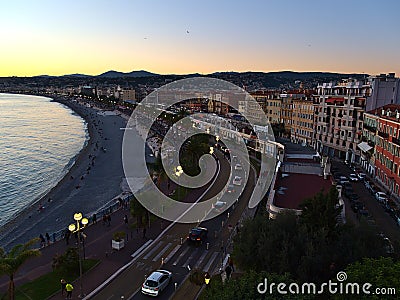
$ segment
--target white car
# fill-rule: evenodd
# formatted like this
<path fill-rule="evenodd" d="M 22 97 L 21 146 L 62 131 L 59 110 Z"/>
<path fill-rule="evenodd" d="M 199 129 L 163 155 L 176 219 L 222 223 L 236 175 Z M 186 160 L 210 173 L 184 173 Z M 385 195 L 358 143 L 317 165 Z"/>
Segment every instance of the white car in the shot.
<path fill-rule="evenodd" d="M 235 176 L 233 180 L 233 185 L 240 186 L 242 183 L 242 178 L 239 176 Z"/>
<path fill-rule="evenodd" d="M 141 290 L 143 294 L 146 294 L 152 296 L 158 296 L 161 291 L 165 289 L 171 280 L 172 276 L 172 272 L 165 270 L 157 270 L 150 274 L 146 279 L 142 286 Z"/>
<path fill-rule="evenodd" d="M 243 169 L 241 165 L 242 164 L 236 164 L 235 166 L 235 170 L 242 170 Z"/>
<path fill-rule="evenodd" d="M 349 180 L 353 182 L 355 182 L 359 181 L 359 179 L 357 175 L 358 174 L 350 174 L 349 176 Z"/>
<path fill-rule="evenodd" d="M 385 193 L 381 192 L 376 192 L 375 197 L 377 201 L 378 199 L 378 202 L 385 203 L 387 201 L 387 197 Z"/>
<path fill-rule="evenodd" d="M 365 180 L 366 176 L 366 174 L 364 173 L 358 173 L 358 178 L 361 180 Z"/>

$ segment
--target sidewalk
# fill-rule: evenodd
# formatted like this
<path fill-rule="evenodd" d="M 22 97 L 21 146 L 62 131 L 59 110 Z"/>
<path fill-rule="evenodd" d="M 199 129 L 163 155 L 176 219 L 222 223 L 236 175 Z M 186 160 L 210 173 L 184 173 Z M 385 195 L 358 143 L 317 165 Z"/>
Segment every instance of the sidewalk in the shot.
<path fill-rule="evenodd" d="M 87 227 L 84 232 L 87 237 L 85 245 L 85 254 L 86 258 L 99 259 L 100 261 L 96 267 L 83 275 L 83 291 L 86 295 L 97 287 L 120 268 L 132 259 L 131 255 L 149 239 L 153 239 L 161 233 L 161 223 L 159 219 L 146 230 L 146 239 L 143 239 L 143 234 L 130 229 L 124 222 L 124 216 L 127 215 L 130 223 L 134 222 L 128 209 L 122 208 L 112 213 L 111 226 L 103 225 L 101 220 Z M 52 271 L 52 258 L 57 254 L 63 254 L 68 247 L 74 246 L 75 240 L 71 238 L 67 247 L 65 240 L 59 241 L 41 249 L 42 254 L 40 257 L 31 259 L 20 268 L 15 279 L 15 283 L 17 288 L 23 284 L 31 281 L 43 275 Z M 125 242 L 125 247 L 119 251 L 111 249 L 111 242 L 113 233 L 122 230 L 127 233 L 127 238 Z M 6 293 L 8 285 L 8 277 L 4 276 L 0 278 L 0 293 Z M 73 283 L 74 287 L 73 298 L 77 299 L 80 292 L 79 278 Z M 65 299 L 61 295 L 60 291 L 48 299 Z M 163 228 L 169 225 L 169 222 L 163 221 Z"/>

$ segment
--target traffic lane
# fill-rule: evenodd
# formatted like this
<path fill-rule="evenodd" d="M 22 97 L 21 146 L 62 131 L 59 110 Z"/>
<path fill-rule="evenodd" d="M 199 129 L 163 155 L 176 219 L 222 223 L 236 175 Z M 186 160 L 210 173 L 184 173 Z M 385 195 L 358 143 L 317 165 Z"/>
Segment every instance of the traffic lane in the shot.
<path fill-rule="evenodd" d="M 154 270 L 160 267 L 160 262 L 150 263 L 146 262 L 147 272 L 137 268 L 135 264 L 127 268 L 125 271 L 112 281 L 103 289 L 92 298 L 95 299 L 120 299 L 121 296 L 128 297 L 137 291 L 141 287 L 145 275 L 149 273 L 150 270 Z M 185 224 L 177 223 L 167 231 L 164 238 L 170 240 L 176 240 L 181 238 L 186 239 L 187 234 L 191 228 L 197 224 Z M 210 194 L 216 194 L 224 187 L 223 180 L 217 180 L 205 195 L 205 197 Z M 195 190 L 190 193 L 191 202 L 195 202 L 198 198 L 205 190 L 204 186 L 201 191 Z M 221 163 L 220 173 L 226 173 L 229 163 L 221 155 L 221 161 L 226 163 Z"/>
<path fill-rule="evenodd" d="M 374 219 L 380 231 L 381 231 L 393 241 L 396 240 L 400 240 L 400 231 L 398 226 L 393 218 L 386 212 L 384 208 L 366 188 L 362 182 L 358 182 L 353 184 L 353 188 L 355 192 L 360 198 L 364 200 L 363 202 L 371 215 Z"/>
<path fill-rule="evenodd" d="M 363 182 L 359 181 L 360 182 L 352 182 L 352 186 L 355 192 L 360 198 L 360 200 L 365 206 L 371 215 L 374 219 L 379 229 L 393 241 L 396 240 L 400 240 L 400 231 L 398 226 L 394 220 L 389 214 L 385 212 L 384 208 L 379 204 L 375 198 L 366 188 Z M 333 166 L 337 168 L 339 173 L 342 173 L 345 177 L 355 172 L 351 169 L 343 162 L 334 161 Z M 349 202 L 346 196 L 345 201 Z"/>
<path fill-rule="evenodd" d="M 176 288 L 178 288 L 190 271 L 187 269 L 175 266 L 170 266 L 172 267 L 161 268 L 173 272 L 172 279 L 165 289 L 163 290 L 157 298 L 160 299 L 170 299 L 170 298 L 175 292 L 175 285 L 176 283 Z M 133 296 L 128 299 L 131 300 L 143 300 L 154 299 L 154 297 L 149 295 L 143 294 L 141 291 L 141 287 Z"/>

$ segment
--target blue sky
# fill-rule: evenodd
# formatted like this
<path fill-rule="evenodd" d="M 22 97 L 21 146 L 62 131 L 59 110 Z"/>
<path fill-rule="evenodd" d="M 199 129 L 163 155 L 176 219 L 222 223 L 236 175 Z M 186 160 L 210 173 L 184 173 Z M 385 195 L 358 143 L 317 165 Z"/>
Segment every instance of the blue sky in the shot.
<path fill-rule="evenodd" d="M 28 1 L 3 1 L 0 5 L 0 33 L 2 37 L 2 46 L 0 50 L 0 76 L 49 74 L 54 75 L 73 73 L 98 74 L 111 69 L 126 71 L 144 69 L 158 73 L 208 73 L 216 71 L 272 71 L 281 70 L 373 73 L 396 72 L 400 74 L 399 1 L 339 1 L 288 1 L 125 1 L 75 1 Z"/>

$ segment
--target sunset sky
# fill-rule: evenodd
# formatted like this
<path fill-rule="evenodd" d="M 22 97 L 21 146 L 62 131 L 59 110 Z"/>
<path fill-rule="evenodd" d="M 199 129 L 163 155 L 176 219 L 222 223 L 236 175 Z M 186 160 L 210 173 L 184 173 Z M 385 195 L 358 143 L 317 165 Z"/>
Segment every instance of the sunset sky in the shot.
<path fill-rule="evenodd" d="M 109 70 L 128 72 L 135 70 L 145 70 L 161 74 L 210 73 L 217 71 L 275 71 L 282 70 L 305 71 L 322 71 L 371 74 L 395 72 L 400 76 L 400 1 L 392 0 L 375 1 L 369 0 L 334 1 L 300 0 L 242 1 L 177 1 L 89 0 L 49 1 L 41 0 L 31 1 L 16 0 L 0 2 L 0 76 L 10 76 L 59 75 L 77 73 L 96 75 Z"/>

